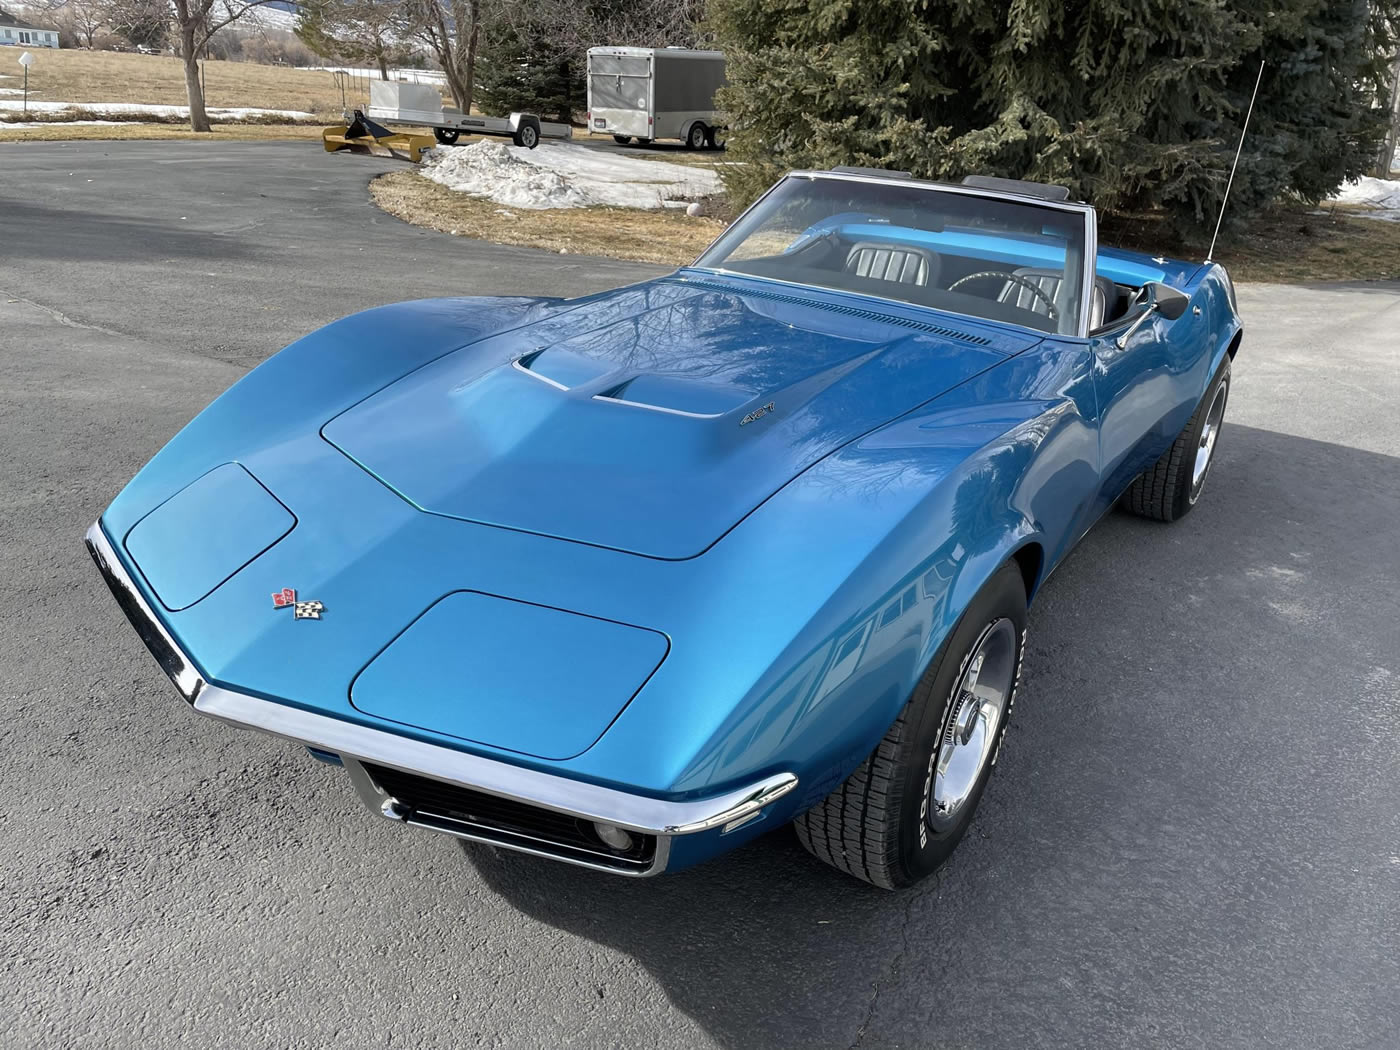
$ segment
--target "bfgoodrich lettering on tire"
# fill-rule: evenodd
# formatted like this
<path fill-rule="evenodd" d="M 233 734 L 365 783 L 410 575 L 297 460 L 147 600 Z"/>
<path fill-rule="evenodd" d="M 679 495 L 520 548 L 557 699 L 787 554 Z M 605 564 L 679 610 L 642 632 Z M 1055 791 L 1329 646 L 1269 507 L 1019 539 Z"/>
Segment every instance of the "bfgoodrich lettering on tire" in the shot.
<path fill-rule="evenodd" d="M 1025 586 L 1019 568 L 1011 561 L 999 569 L 976 596 L 917 685 L 907 704 L 878 747 L 834 793 L 794 822 L 800 841 L 814 855 L 839 869 L 882 888 L 906 886 L 931 873 L 950 855 L 970 824 L 999 751 L 1019 681 L 1027 618 Z"/>

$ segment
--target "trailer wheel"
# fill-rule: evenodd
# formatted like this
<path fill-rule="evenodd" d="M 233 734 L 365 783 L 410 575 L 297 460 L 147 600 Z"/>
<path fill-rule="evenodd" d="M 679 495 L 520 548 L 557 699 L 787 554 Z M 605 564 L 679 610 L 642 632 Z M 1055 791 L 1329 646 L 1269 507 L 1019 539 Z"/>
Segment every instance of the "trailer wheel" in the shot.
<path fill-rule="evenodd" d="M 713 150 L 725 150 L 725 137 L 723 129 L 717 128 L 710 128 L 707 133 L 706 140 L 706 147 Z"/>
<path fill-rule="evenodd" d="M 514 143 L 518 146 L 529 149 L 535 149 L 539 143 L 540 133 L 538 122 L 531 117 L 521 121 L 512 137 Z"/>
<path fill-rule="evenodd" d="M 616 135 L 612 135 L 616 144 L 625 145 L 629 144 L 632 140 L 631 136 L 621 135 Z"/>
<path fill-rule="evenodd" d="M 434 128 L 433 131 L 435 139 L 439 144 L 446 145 L 452 145 L 456 143 L 459 137 L 460 133 L 457 129 Z"/>
<path fill-rule="evenodd" d="M 650 145 L 653 141 L 650 137 L 637 137 L 637 143 L 642 146 Z"/>
<path fill-rule="evenodd" d="M 687 145 L 692 150 L 700 150 L 706 146 L 710 133 L 708 128 L 702 123 L 698 121 L 691 125 L 687 137 Z"/>

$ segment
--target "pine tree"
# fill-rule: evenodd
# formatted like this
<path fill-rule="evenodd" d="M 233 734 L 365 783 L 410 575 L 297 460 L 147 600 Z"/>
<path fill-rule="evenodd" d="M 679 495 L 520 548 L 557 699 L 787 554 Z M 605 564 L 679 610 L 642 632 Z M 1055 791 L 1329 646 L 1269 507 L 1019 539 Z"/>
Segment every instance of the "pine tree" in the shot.
<path fill-rule="evenodd" d="M 742 203 L 787 169 L 852 164 L 892 168 L 943 180 L 979 173 L 1063 183 L 1106 213 L 1167 206 L 1187 224 L 1202 225 L 1218 206 L 1261 57 L 1268 63 L 1232 199 L 1232 215 L 1241 216 L 1288 192 L 1316 201 L 1366 169 L 1383 134 L 1384 58 L 1394 46 L 1400 0 L 1088 0 L 994 0 L 990 3 L 926 0 L 711 0 L 711 25 L 728 56 L 729 87 L 720 98 L 730 117 L 730 151 L 742 164 L 725 169 L 726 184 Z"/>

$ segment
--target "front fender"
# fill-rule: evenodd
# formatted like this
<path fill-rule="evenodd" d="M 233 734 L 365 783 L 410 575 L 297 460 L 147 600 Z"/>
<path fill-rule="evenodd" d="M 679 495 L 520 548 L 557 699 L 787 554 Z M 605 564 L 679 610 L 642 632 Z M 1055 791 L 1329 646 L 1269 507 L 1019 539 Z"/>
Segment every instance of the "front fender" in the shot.
<path fill-rule="evenodd" d="M 373 308 L 333 322 L 296 341 L 245 375 L 181 430 L 124 488 L 102 517 L 112 535 L 120 537 L 146 512 L 213 468 L 248 455 L 252 450 L 292 441 L 379 388 L 434 359 L 491 334 L 534 321 L 560 301 L 553 298 L 483 297 L 411 301 Z"/>
<path fill-rule="evenodd" d="M 693 791 L 775 769 L 797 770 L 803 786 L 788 804 L 794 813 L 822 798 L 877 745 L 972 598 L 1002 562 L 1030 544 L 1040 547 L 1046 567 L 1064 549 L 1097 482 L 1095 434 L 1076 400 L 1089 373 L 1083 348 L 1065 347 L 1007 362 L 938 400 L 836 452 L 794 480 L 705 556 L 718 602 L 730 603 L 742 577 L 753 607 L 738 606 L 720 627 L 705 617 L 701 630 L 716 668 L 691 685 L 702 692 L 733 690 L 738 674 L 754 675 L 739 704 L 714 709 L 716 720 L 674 787 Z M 1006 395 L 1046 376 L 1059 376 L 1064 393 L 1034 400 Z M 658 708 L 644 692 L 615 727 L 629 734 Z"/>

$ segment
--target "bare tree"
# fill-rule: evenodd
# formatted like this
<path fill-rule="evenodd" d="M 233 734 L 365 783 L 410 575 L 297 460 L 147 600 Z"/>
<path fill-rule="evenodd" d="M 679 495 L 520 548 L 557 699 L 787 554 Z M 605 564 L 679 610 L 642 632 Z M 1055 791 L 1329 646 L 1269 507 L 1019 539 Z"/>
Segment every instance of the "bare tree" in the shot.
<path fill-rule="evenodd" d="M 103 9 L 107 25 L 134 45 L 151 48 L 164 48 L 169 34 L 171 13 L 168 0 L 104 0 Z"/>
<path fill-rule="evenodd" d="M 471 110 L 475 86 L 475 66 L 483 24 L 483 0 L 404 0 L 399 30 L 402 35 L 412 37 L 426 46 L 443 70 L 455 103 L 464 114 Z"/>
<path fill-rule="evenodd" d="M 397 62 L 405 49 L 398 40 L 404 13 L 404 0 L 302 0 L 298 8 L 296 35 L 317 54 L 337 61 L 366 63 L 377 67 L 383 80 L 388 80 L 388 66 L 391 61 Z"/>
<path fill-rule="evenodd" d="M 198 58 L 212 36 L 221 29 L 233 23 L 253 9 L 268 4 L 270 0 L 175 0 L 170 0 L 183 63 L 192 130 L 196 132 L 208 132 L 212 130 L 206 111 L 202 82 L 199 75 Z"/>

